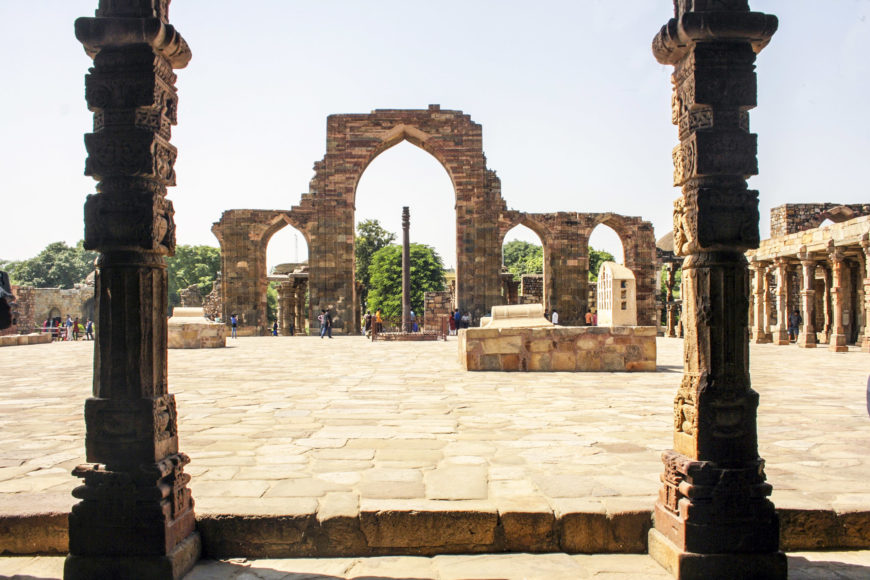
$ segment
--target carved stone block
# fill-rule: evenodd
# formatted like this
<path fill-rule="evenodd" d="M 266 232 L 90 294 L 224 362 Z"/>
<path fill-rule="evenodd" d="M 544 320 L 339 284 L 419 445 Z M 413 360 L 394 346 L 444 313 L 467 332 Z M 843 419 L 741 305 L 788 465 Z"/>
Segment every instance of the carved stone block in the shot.
<path fill-rule="evenodd" d="M 89 398 L 85 405 L 85 417 L 88 428 L 86 438 L 87 461 L 106 464 L 113 469 L 132 468 L 144 463 L 152 463 L 178 452 L 177 415 L 174 396 L 170 394 L 153 399 L 105 399 Z"/>
<path fill-rule="evenodd" d="M 174 253 L 175 238 L 174 210 L 171 201 L 158 194 L 146 194 L 122 196 L 100 194 L 88 196 L 85 206 L 85 247 L 89 249 L 121 249 L 125 248 L 152 251 L 170 255 Z"/>

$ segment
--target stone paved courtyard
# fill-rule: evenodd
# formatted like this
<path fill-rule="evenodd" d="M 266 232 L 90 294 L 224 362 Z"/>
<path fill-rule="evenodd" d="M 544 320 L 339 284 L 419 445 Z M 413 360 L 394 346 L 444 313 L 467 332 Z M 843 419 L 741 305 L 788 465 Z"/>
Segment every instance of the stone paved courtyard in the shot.
<path fill-rule="evenodd" d="M 671 401 L 681 375 L 681 340 L 659 338 L 659 373 L 463 373 L 456 360 L 456 343 L 371 343 L 361 338 L 239 338 L 224 350 L 170 350 L 170 387 L 179 400 L 181 448 L 192 457 L 192 487 L 200 512 L 246 509 L 273 511 L 294 504 L 297 509 L 316 510 L 318 505 L 393 502 L 531 502 L 542 503 L 635 501 L 649 506 L 657 492 L 661 451 L 671 446 Z M 870 357 L 856 351 L 845 353 L 752 344 L 752 385 L 760 392 L 759 439 L 777 507 L 869 509 L 870 433 L 866 396 Z M 84 459 L 82 406 L 90 391 L 92 343 L 77 342 L 0 349 L 5 388 L 0 393 L 0 513 L 25 504 L 68 508 L 76 481 L 68 472 Z"/>

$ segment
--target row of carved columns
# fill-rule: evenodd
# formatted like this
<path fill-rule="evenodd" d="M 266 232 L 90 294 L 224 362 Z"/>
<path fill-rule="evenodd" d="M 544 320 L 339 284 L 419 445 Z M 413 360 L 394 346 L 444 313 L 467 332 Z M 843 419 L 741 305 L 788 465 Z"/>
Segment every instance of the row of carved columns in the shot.
<path fill-rule="evenodd" d="M 836 352 L 848 352 L 849 336 L 857 335 L 857 342 L 865 351 L 870 352 L 870 265 L 870 242 L 865 241 L 847 246 L 835 246 L 832 241 L 824 252 L 810 252 L 804 248 L 795 255 L 778 257 L 767 261 L 754 259 L 750 265 L 753 275 L 753 291 L 750 309 L 752 322 L 752 342 L 759 343 L 789 344 L 788 323 L 789 311 L 799 310 L 802 323 L 797 340 L 798 347 L 813 348 L 818 344 L 817 333 L 821 333 L 830 350 Z M 794 304 L 789 304 L 789 274 L 797 271 L 800 282 L 799 300 Z M 851 283 L 850 271 L 857 269 L 860 281 L 857 286 Z M 822 293 L 818 295 L 816 288 L 817 273 L 821 275 Z M 775 295 L 771 293 L 771 276 L 775 281 Z M 770 326 L 774 309 L 776 313 L 776 322 Z M 816 320 L 824 320 L 818 329 Z"/>
<path fill-rule="evenodd" d="M 287 336 L 306 333 L 307 311 L 305 307 L 308 287 L 308 279 L 301 277 L 295 277 L 290 280 L 281 282 L 277 287 L 278 299 L 278 306 L 277 315 L 279 326 L 279 331 L 282 336 Z"/>

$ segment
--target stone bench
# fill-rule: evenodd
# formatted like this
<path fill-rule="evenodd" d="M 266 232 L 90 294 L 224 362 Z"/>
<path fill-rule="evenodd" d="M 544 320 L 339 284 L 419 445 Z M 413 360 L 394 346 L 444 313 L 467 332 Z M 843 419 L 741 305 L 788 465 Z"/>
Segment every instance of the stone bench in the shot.
<path fill-rule="evenodd" d="M 544 317 L 544 309 L 542 304 L 529 304 L 527 305 L 516 305 L 494 306 L 492 309 L 491 316 L 481 318 L 481 328 L 495 329 L 496 328 L 522 328 L 551 327 L 554 325 Z"/>
<path fill-rule="evenodd" d="M 216 348 L 221 348 L 226 346 L 227 327 L 223 324 L 213 322 L 205 318 L 203 309 L 192 307 L 176 307 L 173 311 L 173 315 L 168 322 L 168 349 Z"/>
<path fill-rule="evenodd" d="M 583 372 L 631 372 L 656 370 L 656 330 L 655 326 L 643 327 L 563 327 L 559 326 L 492 328 L 491 324 L 486 327 L 460 330 L 458 345 L 460 364 L 468 371 L 560 371 Z"/>

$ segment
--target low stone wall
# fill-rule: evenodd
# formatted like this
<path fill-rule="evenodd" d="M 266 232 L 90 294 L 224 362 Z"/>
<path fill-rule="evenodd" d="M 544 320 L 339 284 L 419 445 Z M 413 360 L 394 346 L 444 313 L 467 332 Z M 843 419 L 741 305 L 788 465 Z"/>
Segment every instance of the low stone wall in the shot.
<path fill-rule="evenodd" d="M 656 327 L 556 327 L 546 328 L 505 328 L 499 329 L 477 328 L 460 330 L 458 345 L 460 362 L 467 371 L 538 371 L 611 372 L 656 371 Z"/>
<path fill-rule="evenodd" d="M 24 334 L 0 336 L 0 347 L 9 346 L 41 344 L 46 344 L 51 342 L 52 338 L 51 333 L 35 333 L 31 334 Z"/>

